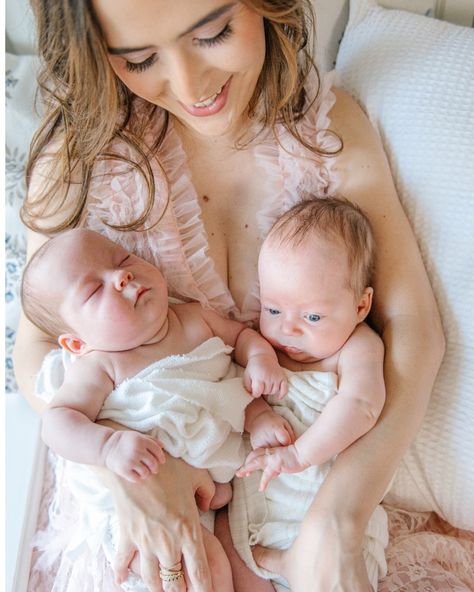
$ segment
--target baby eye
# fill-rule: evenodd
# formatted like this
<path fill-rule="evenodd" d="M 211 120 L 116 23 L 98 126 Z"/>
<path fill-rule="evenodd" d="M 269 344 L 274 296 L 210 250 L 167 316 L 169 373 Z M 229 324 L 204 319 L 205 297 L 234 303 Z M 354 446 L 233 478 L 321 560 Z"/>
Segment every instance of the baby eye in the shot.
<path fill-rule="evenodd" d="M 123 260 L 120 262 L 120 266 L 121 266 L 127 263 L 130 258 L 130 254 L 127 254 L 127 256 L 125 256 Z"/>
<path fill-rule="evenodd" d="M 227 24 L 218 34 L 211 38 L 201 38 L 195 39 L 195 43 L 200 46 L 211 47 L 223 42 L 232 35 L 233 31 L 230 25 L 231 24 Z"/>
<path fill-rule="evenodd" d="M 93 288 L 87 297 L 86 300 L 87 301 L 89 300 L 99 293 L 102 288 L 102 284 L 99 284 Z"/>
<path fill-rule="evenodd" d="M 280 312 L 278 309 L 270 308 L 265 308 L 265 311 L 269 313 L 271 316 L 275 316 L 281 313 Z"/>
<path fill-rule="evenodd" d="M 318 322 L 321 318 L 320 315 L 314 314 L 315 313 L 311 313 L 305 316 L 305 317 L 309 322 L 314 323 Z"/>
<path fill-rule="evenodd" d="M 157 54 L 153 53 L 147 58 L 141 62 L 138 63 L 126 61 L 126 68 L 129 72 L 140 73 L 144 71 L 155 63 L 157 59 Z"/>

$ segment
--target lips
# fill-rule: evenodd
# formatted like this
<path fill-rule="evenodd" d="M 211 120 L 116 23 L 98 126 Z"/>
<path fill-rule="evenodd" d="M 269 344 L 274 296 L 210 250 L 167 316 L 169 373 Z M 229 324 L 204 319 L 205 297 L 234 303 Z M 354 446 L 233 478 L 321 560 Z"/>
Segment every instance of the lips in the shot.
<path fill-rule="evenodd" d="M 136 306 L 142 295 L 149 291 L 149 288 L 143 287 L 145 286 L 141 286 L 137 289 L 136 293 L 135 306 Z"/>
<path fill-rule="evenodd" d="M 222 86 L 221 90 L 203 101 L 190 105 L 185 104 L 180 102 L 180 104 L 187 113 L 197 117 L 205 117 L 213 115 L 217 113 L 223 109 L 227 101 L 230 85 L 232 77 Z"/>
<path fill-rule="evenodd" d="M 281 346 L 281 350 L 282 348 L 285 352 L 294 354 L 298 354 L 302 353 L 302 350 L 299 349 L 292 346 Z"/>

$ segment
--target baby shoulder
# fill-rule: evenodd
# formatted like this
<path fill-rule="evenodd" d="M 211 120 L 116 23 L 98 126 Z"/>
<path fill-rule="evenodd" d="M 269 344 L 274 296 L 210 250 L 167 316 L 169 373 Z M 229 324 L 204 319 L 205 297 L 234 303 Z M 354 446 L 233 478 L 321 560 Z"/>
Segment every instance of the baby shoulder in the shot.
<path fill-rule="evenodd" d="M 379 356 L 383 358 L 384 352 L 384 344 L 382 339 L 379 334 L 370 327 L 367 323 L 363 322 L 358 325 L 357 326 L 345 344 L 341 353 L 345 356 L 353 356 L 356 352 L 360 355 L 367 355 L 369 354 Z"/>

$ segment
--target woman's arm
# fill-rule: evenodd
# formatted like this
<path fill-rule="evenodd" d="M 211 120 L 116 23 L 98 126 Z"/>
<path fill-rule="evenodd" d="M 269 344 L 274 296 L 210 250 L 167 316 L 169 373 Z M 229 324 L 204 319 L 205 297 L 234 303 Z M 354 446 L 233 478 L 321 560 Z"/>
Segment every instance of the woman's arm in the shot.
<path fill-rule="evenodd" d="M 386 403 L 378 422 L 369 432 L 339 455 L 306 516 L 294 545 L 284 554 L 257 549 L 257 562 L 272 571 L 283 571 L 293 592 L 305 592 L 311 580 L 313 590 L 324 592 L 336 589 L 358 592 L 370 590 L 361 554 L 363 536 L 367 522 L 375 507 L 381 500 L 404 453 L 415 436 L 424 416 L 434 381 L 444 353 L 444 339 L 438 310 L 414 236 L 397 196 L 386 159 L 378 136 L 355 101 L 344 93 L 337 91 L 337 102 L 331 114 L 334 130 L 343 138 L 345 147 L 336 162 L 335 173 L 340 176 L 343 195 L 361 206 L 372 223 L 376 240 L 378 257 L 374 289 L 375 297 L 371 320 L 383 339 L 385 346 L 384 374 L 386 387 Z"/>
<path fill-rule="evenodd" d="M 34 394 L 36 377 L 40 369 L 44 358 L 53 348 L 58 347 L 57 341 L 44 333 L 32 323 L 21 313 L 13 354 L 13 358 L 15 375 L 20 391 L 30 405 L 37 413 L 42 414 L 47 404 Z M 28 230 L 27 255 L 27 260 L 47 241 L 48 237 Z"/>

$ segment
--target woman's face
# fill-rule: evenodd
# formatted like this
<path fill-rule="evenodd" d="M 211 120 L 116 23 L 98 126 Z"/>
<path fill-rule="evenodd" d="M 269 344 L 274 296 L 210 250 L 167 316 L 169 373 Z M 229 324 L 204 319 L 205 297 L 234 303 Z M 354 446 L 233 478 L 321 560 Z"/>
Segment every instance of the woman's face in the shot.
<path fill-rule="evenodd" d="M 166 110 L 178 118 L 181 123 L 201 135 L 216 136 L 239 131 L 245 120 L 248 105 L 256 86 L 265 59 L 265 43 L 263 18 L 239 2 L 222 0 L 93 0 L 93 4 L 108 47 L 110 64 L 117 75 L 133 93 Z"/>

